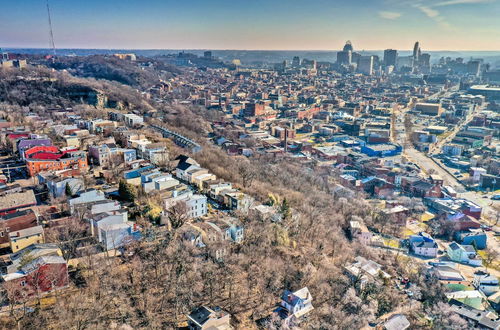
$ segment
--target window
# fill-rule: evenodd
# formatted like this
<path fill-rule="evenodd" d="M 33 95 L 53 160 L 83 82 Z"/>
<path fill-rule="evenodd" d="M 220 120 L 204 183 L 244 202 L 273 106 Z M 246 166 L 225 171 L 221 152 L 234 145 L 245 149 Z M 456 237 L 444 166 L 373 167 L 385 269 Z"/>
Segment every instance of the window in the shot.
<path fill-rule="evenodd" d="M 4 237 L 4 232 L 2 231 L 0 231 L 0 237 Z"/>
<path fill-rule="evenodd" d="M 21 283 L 21 286 L 24 286 L 22 287 L 26 286 L 27 283 L 25 282 L 27 281 L 21 281 L 20 285 Z"/>

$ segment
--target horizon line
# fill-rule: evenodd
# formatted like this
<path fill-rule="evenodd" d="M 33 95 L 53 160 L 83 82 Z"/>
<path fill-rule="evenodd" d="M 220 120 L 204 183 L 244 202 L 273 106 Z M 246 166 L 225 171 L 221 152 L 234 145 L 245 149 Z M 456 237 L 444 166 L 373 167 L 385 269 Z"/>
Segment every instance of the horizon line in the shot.
<path fill-rule="evenodd" d="M 56 47 L 56 50 L 124 50 L 147 51 L 177 50 L 211 51 L 288 51 L 292 52 L 294 51 L 298 52 L 308 51 L 315 52 L 313 51 L 322 52 L 338 52 L 343 50 L 341 49 L 337 50 L 325 49 L 257 49 L 217 48 L 93 48 L 71 47 Z M 439 50 L 426 50 L 426 52 L 500 52 L 500 50 L 482 50 L 462 49 L 458 50 L 443 49 Z M 43 50 L 52 50 L 52 48 L 46 47 L 13 47 L 0 47 L 0 49 L 10 49 L 14 50 L 18 49 L 20 50 L 24 49 Z M 399 51 L 407 51 L 412 52 L 412 49 L 404 49 L 387 48 L 383 49 L 369 49 L 357 50 L 357 52 L 383 51 L 389 49 L 393 49 Z"/>

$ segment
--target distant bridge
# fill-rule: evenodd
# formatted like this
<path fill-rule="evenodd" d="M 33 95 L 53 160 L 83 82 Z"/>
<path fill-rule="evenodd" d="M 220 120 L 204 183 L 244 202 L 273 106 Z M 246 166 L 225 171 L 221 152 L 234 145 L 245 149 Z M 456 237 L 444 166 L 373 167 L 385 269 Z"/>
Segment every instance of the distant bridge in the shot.
<path fill-rule="evenodd" d="M 194 153 L 198 152 L 202 150 L 202 148 L 199 144 L 188 138 L 178 133 L 172 131 L 166 128 L 156 125 L 151 125 L 151 127 L 161 132 L 164 137 L 172 139 L 176 144 L 184 148 L 188 148 L 189 149 Z"/>

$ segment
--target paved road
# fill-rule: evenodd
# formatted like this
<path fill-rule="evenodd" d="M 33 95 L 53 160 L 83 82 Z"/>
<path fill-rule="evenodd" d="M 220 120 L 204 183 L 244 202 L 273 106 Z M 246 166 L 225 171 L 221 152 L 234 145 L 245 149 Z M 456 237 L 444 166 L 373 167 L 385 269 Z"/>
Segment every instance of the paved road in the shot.
<path fill-rule="evenodd" d="M 405 131 L 404 124 L 404 118 L 408 109 L 404 108 L 396 112 L 396 118 L 400 118 L 400 120 L 396 120 L 396 125 L 395 136 L 391 136 L 392 140 L 404 146 L 403 154 L 411 161 L 419 166 L 423 173 L 426 175 L 433 173 L 437 174 L 443 178 L 444 184 L 450 186 L 457 191 L 459 197 L 467 199 L 475 203 L 483 208 L 483 215 L 493 219 L 497 212 L 493 206 L 500 207 L 500 201 L 492 201 L 490 198 L 492 194 L 486 196 L 488 197 L 483 199 L 483 195 L 472 191 L 466 191 L 465 187 L 455 177 L 445 170 L 424 153 L 417 150 L 409 143 L 405 143 L 411 138 L 404 133 L 398 133 L 398 131 Z M 482 107 L 478 107 L 461 125 L 454 130 L 454 136 L 460 127 L 461 127 L 471 120 L 474 113 L 476 113 Z"/>

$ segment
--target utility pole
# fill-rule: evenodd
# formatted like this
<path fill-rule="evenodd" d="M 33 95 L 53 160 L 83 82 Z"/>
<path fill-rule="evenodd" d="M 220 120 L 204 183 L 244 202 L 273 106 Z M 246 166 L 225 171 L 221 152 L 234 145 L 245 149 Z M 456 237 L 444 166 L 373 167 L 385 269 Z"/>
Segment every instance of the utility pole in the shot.
<path fill-rule="evenodd" d="M 49 0 L 47 0 L 46 4 L 48 16 L 49 29 L 50 37 L 50 47 L 52 48 L 54 57 L 56 55 L 56 51 L 54 39 L 52 24 L 51 17 L 49 2 Z"/>

